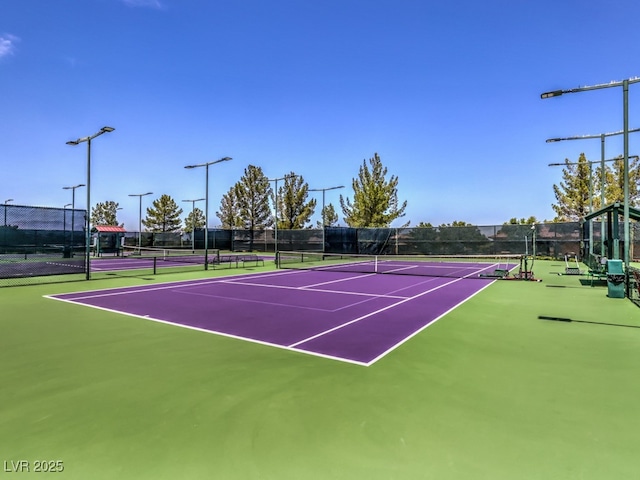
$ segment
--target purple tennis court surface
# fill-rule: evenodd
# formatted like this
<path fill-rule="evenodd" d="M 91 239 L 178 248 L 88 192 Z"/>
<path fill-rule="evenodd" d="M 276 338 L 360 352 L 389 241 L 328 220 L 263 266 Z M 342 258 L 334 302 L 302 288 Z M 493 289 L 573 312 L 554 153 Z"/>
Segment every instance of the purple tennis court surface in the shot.
<path fill-rule="evenodd" d="M 493 279 L 420 277 L 413 276 L 279 270 L 274 272 L 75 293 L 51 296 L 52 298 L 161 322 L 367 366 L 378 360 L 454 308 L 492 283 Z"/>

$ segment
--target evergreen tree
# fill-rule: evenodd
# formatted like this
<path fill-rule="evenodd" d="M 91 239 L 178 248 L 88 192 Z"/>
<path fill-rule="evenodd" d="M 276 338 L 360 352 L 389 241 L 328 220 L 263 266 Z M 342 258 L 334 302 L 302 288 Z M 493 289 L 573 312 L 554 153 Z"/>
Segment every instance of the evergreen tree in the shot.
<path fill-rule="evenodd" d="M 240 212 L 237 200 L 236 193 L 237 183 L 236 186 L 231 187 L 227 193 L 223 195 L 221 202 L 220 209 L 215 215 L 220 219 L 223 230 L 224 229 L 232 229 L 242 227 L 242 222 L 240 218 Z"/>
<path fill-rule="evenodd" d="M 196 206 L 188 215 L 184 220 L 184 232 L 191 232 L 196 229 L 201 229 L 205 227 L 206 223 L 205 215 L 203 211 Z"/>
<path fill-rule="evenodd" d="M 117 218 L 117 211 L 119 207 L 119 203 L 112 201 L 108 201 L 104 202 L 98 203 L 92 208 L 91 217 L 91 225 L 103 225 L 116 226 L 118 225 Z"/>
<path fill-rule="evenodd" d="M 273 193 L 268 179 L 264 174 L 261 168 L 250 164 L 244 171 L 244 175 L 235 186 L 234 190 L 239 214 L 240 226 L 250 231 L 250 250 L 253 250 L 253 246 L 254 230 L 261 229 L 273 225 L 273 220 L 269 204 L 269 200 Z"/>
<path fill-rule="evenodd" d="M 535 216 L 530 216 L 530 217 L 526 219 L 524 218 L 518 219 L 514 217 L 509 220 L 509 221 L 504 223 L 504 225 L 522 225 L 520 224 L 528 225 L 532 225 L 538 223 L 539 223 Z"/>
<path fill-rule="evenodd" d="M 606 181 L 605 196 L 605 206 L 617 202 L 624 203 L 624 158 L 621 156 L 612 162 L 611 167 L 607 166 L 605 168 L 606 173 L 605 176 Z M 634 207 L 638 205 L 639 196 L 638 187 L 638 183 L 640 180 L 640 171 L 638 157 L 633 158 L 629 157 L 629 202 L 630 206 Z M 599 198 L 595 191 L 593 196 Z"/>
<path fill-rule="evenodd" d="M 563 181 L 560 186 L 554 185 L 554 192 L 559 203 L 552 205 L 557 214 L 555 221 L 578 220 L 588 212 L 589 202 L 589 165 L 584 154 L 581 154 L 577 163 L 571 164 L 567 158 L 563 170 Z M 621 155 L 611 165 L 605 165 L 604 174 L 598 161 L 592 163 L 592 199 L 593 209 L 597 210 L 603 207 L 601 198 L 602 186 L 605 186 L 605 206 L 618 202 L 622 203 L 624 199 L 624 161 Z M 630 205 L 636 207 L 640 201 L 640 193 L 638 189 L 638 182 L 640 182 L 640 163 L 637 157 L 629 157 L 629 195 Z"/>
<path fill-rule="evenodd" d="M 339 218 L 337 213 L 334 207 L 331 203 L 324 207 L 321 217 L 325 221 L 325 226 L 330 227 L 337 225 Z M 323 229 L 323 221 L 317 221 L 316 228 Z"/>
<path fill-rule="evenodd" d="M 558 219 L 562 221 L 577 221 L 582 218 L 588 213 L 589 201 L 589 171 L 590 165 L 587 160 L 585 154 L 581 153 L 577 163 L 573 163 L 566 159 L 563 169 L 563 180 L 559 186 L 554 184 L 553 187 L 557 203 L 552 205 Z"/>
<path fill-rule="evenodd" d="M 313 199 L 306 203 L 309 188 L 302 176 L 292 172 L 284 178 L 284 185 L 278 189 L 278 221 L 278 228 L 290 230 L 297 229 L 302 229 L 309 221 L 314 212 L 317 200 Z"/>
<path fill-rule="evenodd" d="M 147 217 L 141 221 L 148 231 L 155 232 L 175 232 L 179 231 L 182 223 L 180 217 L 183 211 L 169 195 L 163 194 L 160 198 L 152 202 L 152 206 L 146 209 Z"/>
<path fill-rule="evenodd" d="M 406 200 L 400 205 L 398 200 L 397 191 L 398 177 L 391 176 L 390 181 L 386 181 L 387 168 L 383 166 L 380 158 L 376 152 L 369 161 L 370 169 L 365 159 L 359 171 L 359 177 L 352 180 L 354 195 L 353 204 L 348 198 L 344 199 L 340 194 L 340 202 L 345 221 L 350 227 L 388 227 L 395 219 L 403 217 L 407 204 Z M 407 227 L 409 222 L 402 226 Z"/>

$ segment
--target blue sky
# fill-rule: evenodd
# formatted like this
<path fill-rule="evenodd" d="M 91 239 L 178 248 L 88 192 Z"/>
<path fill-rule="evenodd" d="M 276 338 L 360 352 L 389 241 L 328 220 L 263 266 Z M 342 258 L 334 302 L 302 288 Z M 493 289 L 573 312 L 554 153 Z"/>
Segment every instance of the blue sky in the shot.
<path fill-rule="evenodd" d="M 613 132 L 622 129 L 622 88 L 613 88 L 541 100 L 541 92 L 605 83 L 640 76 L 640 42 L 635 36 L 640 3 L 634 0 L 593 1 L 541 0 L 434 1 L 424 0 L 2 0 L 0 12 L 0 202 L 13 197 L 15 204 L 61 206 L 71 202 L 71 193 L 61 187 L 86 182 L 86 144 L 72 148 L 64 143 L 97 132 L 104 124 L 117 129 L 92 142 L 91 203 L 112 200 L 120 203 L 119 219 L 132 231 L 138 224 L 138 199 L 127 195 L 151 191 L 142 206 L 163 194 L 171 195 L 188 213 L 192 205 L 180 200 L 204 197 L 204 170 L 185 170 L 183 166 L 229 156 L 234 160 L 210 168 L 210 227 L 219 224 L 214 216 L 222 195 L 241 177 L 248 164 L 259 165 L 271 179 L 295 170 L 313 189 L 344 185 L 344 190 L 328 192 L 325 199 L 339 210 L 338 194 L 353 198 L 351 183 L 363 161 L 378 152 L 390 175 L 399 176 L 398 199 L 409 201 L 405 217 L 394 224 L 428 222 L 437 225 L 458 220 L 480 225 L 500 224 L 514 217 L 554 218 L 552 185 L 561 181 L 561 169 L 546 164 L 576 158 L 583 151 L 590 160 L 600 160 L 600 141 L 588 140 L 546 144 L 546 138 Z M 632 84 L 629 95 L 630 128 L 640 127 L 640 84 Z M 622 136 L 607 139 L 607 158 L 622 154 Z M 639 138 L 630 135 L 630 154 L 640 154 Z M 86 206 L 86 191 L 76 190 L 76 207 Z"/>

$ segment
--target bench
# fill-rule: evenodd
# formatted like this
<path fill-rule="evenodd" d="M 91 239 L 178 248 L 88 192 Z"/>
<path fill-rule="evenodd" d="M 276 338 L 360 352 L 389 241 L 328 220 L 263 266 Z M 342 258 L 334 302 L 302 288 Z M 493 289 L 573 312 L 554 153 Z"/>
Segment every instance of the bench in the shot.
<path fill-rule="evenodd" d="M 607 267 L 607 257 L 600 257 L 598 261 L 593 267 L 588 269 L 587 275 L 591 282 L 592 288 L 594 281 L 599 280 L 607 280 L 607 274 L 608 276 Z"/>
<path fill-rule="evenodd" d="M 252 264 L 256 266 L 260 265 L 264 265 L 264 260 L 256 254 L 220 254 L 210 263 L 217 265 L 228 264 L 229 268 L 233 267 L 238 268 L 241 264 L 244 268 L 248 264 Z"/>
<path fill-rule="evenodd" d="M 256 265 L 254 266 L 258 266 L 259 264 L 264 265 L 264 261 L 262 258 L 255 254 L 241 254 L 243 255 L 238 255 L 238 263 L 242 263 L 243 267 L 245 267 L 247 263 L 251 263 Z"/>

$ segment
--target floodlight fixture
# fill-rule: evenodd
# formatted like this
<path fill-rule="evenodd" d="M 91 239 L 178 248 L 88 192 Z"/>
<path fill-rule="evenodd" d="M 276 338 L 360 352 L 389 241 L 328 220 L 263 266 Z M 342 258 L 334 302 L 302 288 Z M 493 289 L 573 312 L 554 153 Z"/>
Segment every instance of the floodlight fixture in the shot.
<path fill-rule="evenodd" d="M 205 239 L 204 237 L 205 245 L 205 270 L 208 270 L 208 235 L 209 213 L 209 166 L 212 165 L 232 160 L 232 157 L 225 156 L 217 160 L 200 164 L 187 165 L 183 168 L 188 169 L 192 169 L 200 167 L 205 167 L 206 172 L 205 177 Z M 215 244 L 215 235 L 214 237 L 214 246 Z"/>
<path fill-rule="evenodd" d="M 629 147 L 628 143 L 629 131 L 628 121 L 629 117 L 628 106 L 628 92 L 630 84 L 640 82 L 640 77 L 636 77 L 619 81 L 613 81 L 606 84 L 600 84 L 591 86 L 587 86 L 566 90 L 558 90 L 542 93 L 540 98 L 544 99 L 561 95 L 566 93 L 570 93 L 616 87 L 622 87 L 623 91 L 623 148 L 624 152 L 623 156 L 624 162 L 623 175 L 623 190 L 624 208 L 623 212 L 624 220 L 624 261 L 625 269 L 628 270 L 630 261 L 630 223 L 629 219 L 630 209 L 629 186 L 629 158 L 628 151 Z M 619 259 L 619 243 L 618 239 L 614 239 L 614 258 Z"/>
<path fill-rule="evenodd" d="M 91 239 L 90 216 L 91 212 L 90 194 L 91 188 L 91 174 L 91 141 L 95 138 L 105 133 L 113 132 L 115 128 L 107 126 L 103 126 L 99 131 L 92 135 L 80 138 L 76 140 L 68 141 L 65 144 L 75 146 L 83 142 L 87 142 L 87 180 L 86 184 L 87 188 L 86 223 L 85 227 L 86 231 L 86 243 L 85 247 L 86 263 L 86 279 L 90 280 L 90 265 L 91 257 L 90 253 Z"/>
<path fill-rule="evenodd" d="M 278 203 L 279 205 L 278 198 L 278 180 L 285 180 L 288 178 L 292 178 L 300 176 L 296 174 L 288 174 L 281 177 L 272 179 L 268 179 L 269 182 L 275 182 L 275 214 L 274 219 L 275 217 L 274 232 L 274 243 L 275 241 L 274 251 L 277 256 L 278 246 Z"/>
<path fill-rule="evenodd" d="M 326 222 L 325 211 L 325 192 L 331 190 L 339 189 L 344 188 L 344 184 L 339 186 L 332 187 L 311 189 L 308 191 L 322 191 L 322 208 L 321 212 L 322 220 L 322 228 L 323 236 L 322 234 L 323 242 L 323 253 L 325 250 L 325 242 L 326 244 L 325 235 Z"/>
<path fill-rule="evenodd" d="M 195 204 L 196 202 L 205 200 L 205 198 L 199 198 L 197 199 L 193 199 L 183 200 L 183 202 L 191 202 L 192 204 L 192 253 L 195 253 L 195 217 L 194 213 L 195 209 Z"/>
<path fill-rule="evenodd" d="M 130 194 L 127 196 L 134 197 L 139 197 L 139 217 L 138 238 L 138 247 L 140 250 L 141 246 L 141 232 L 142 228 L 141 226 L 142 204 L 142 197 L 145 196 L 150 195 L 154 192 L 145 192 L 147 193 L 137 194 Z"/>

